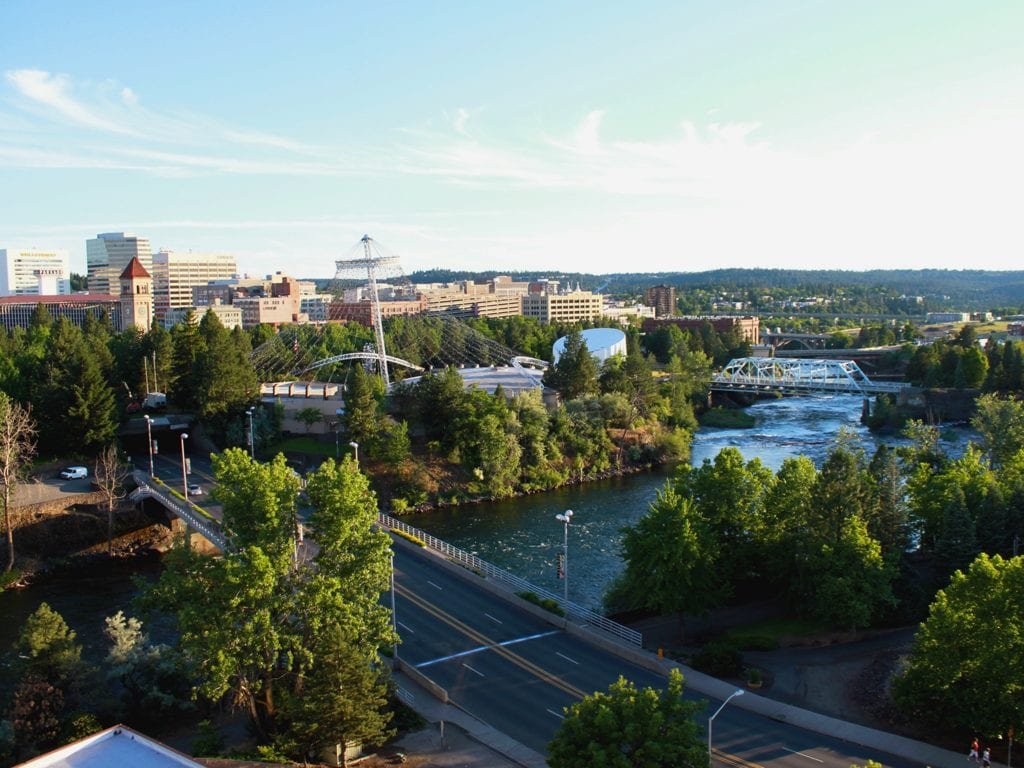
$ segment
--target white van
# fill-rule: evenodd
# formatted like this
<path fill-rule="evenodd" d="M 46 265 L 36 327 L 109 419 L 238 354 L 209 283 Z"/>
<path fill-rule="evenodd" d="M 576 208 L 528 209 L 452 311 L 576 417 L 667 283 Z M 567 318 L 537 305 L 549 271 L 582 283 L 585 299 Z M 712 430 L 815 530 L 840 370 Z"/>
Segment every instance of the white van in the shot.
<path fill-rule="evenodd" d="M 86 467 L 82 466 L 71 466 L 64 469 L 60 472 L 60 477 L 65 480 L 79 479 L 88 477 L 88 471 Z"/>

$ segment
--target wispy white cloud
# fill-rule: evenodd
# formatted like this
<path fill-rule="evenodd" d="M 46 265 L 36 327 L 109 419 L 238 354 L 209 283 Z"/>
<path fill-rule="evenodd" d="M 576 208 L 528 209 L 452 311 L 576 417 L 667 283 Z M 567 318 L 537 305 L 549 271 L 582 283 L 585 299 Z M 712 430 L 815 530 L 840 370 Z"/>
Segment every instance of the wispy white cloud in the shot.
<path fill-rule="evenodd" d="M 37 106 L 48 110 L 56 116 L 88 128 L 120 134 L 132 134 L 131 130 L 98 114 L 83 103 L 73 97 L 71 79 L 65 75 L 54 75 L 46 71 L 31 69 L 8 70 L 5 75 L 8 82 L 17 90 L 19 94 Z"/>

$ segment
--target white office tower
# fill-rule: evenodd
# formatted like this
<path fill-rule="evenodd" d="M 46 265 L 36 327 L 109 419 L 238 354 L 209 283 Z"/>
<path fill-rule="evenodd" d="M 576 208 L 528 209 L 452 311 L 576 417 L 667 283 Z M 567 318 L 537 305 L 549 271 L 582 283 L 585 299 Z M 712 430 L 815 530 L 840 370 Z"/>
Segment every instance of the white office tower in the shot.
<path fill-rule="evenodd" d="M 219 253 L 199 253 L 162 250 L 152 255 L 152 259 L 156 317 L 161 320 L 172 310 L 194 307 L 193 288 L 207 285 L 212 282 L 230 279 L 237 274 L 237 260 L 234 255 Z"/>
<path fill-rule="evenodd" d="M 0 296 L 8 296 L 29 294 L 36 295 L 66 295 L 70 293 L 70 276 L 68 251 L 59 249 L 19 248 L 0 249 Z"/>
<path fill-rule="evenodd" d="M 94 294 L 119 295 L 119 277 L 133 258 L 137 258 L 144 268 L 151 273 L 152 267 L 151 247 L 149 240 L 131 233 L 117 232 L 100 234 L 95 238 L 87 240 L 88 292 Z"/>

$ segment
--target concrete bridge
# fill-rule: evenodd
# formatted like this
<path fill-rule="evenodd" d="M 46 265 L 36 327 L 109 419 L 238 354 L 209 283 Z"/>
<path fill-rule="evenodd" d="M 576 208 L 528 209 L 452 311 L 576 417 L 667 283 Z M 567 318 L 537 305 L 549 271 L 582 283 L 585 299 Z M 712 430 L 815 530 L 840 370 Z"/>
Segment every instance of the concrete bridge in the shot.
<path fill-rule="evenodd" d="M 911 385 L 903 383 L 872 381 L 853 360 L 816 359 L 742 358 L 730 360 L 721 372 L 712 377 L 710 390 L 755 393 L 807 394 L 840 393 L 868 395 L 885 393 L 899 395 L 909 389 Z"/>
<path fill-rule="evenodd" d="M 226 540 L 220 521 L 194 504 L 185 501 L 183 496 L 172 490 L 157 478 L 152 478 L 143 471 L 135 470 L 132 475 L 138 487 L 131 494 L 130 499 L 137 504 L 145 499 L 153 499 L 162 505 L 166 510 L 186 523 L 187 527 L 201 535 L 221 551 L 225 550 Z"/>

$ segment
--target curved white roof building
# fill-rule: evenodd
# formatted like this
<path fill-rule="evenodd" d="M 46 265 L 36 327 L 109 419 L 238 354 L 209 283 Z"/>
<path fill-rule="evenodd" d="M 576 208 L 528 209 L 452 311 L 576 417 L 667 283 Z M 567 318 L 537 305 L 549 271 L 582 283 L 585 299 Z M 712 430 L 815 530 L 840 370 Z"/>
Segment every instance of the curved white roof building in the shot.
<path fill-rule="evenodd" d="M 582 336 L 589 352 L 601 363 L 615 354 L 627 354 L 626 338 L 624 332 L 618 329 L 608 328 L 595 328 L 582 331 Z M 561 337 L 552 345 L 553 362 L 557 363 L 565 347 L 567 337 Z"/>

